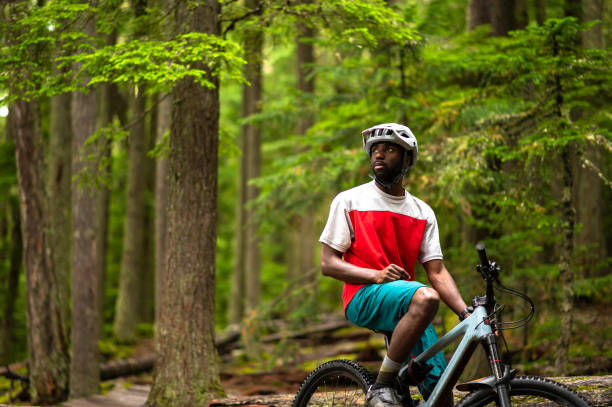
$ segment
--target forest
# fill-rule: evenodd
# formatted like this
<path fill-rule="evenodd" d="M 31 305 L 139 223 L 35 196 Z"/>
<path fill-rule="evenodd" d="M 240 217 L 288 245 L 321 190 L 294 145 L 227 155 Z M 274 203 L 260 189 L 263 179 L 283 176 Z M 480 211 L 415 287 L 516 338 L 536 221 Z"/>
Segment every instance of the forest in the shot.
<path fill-rule="evenodd" d="M 506 333 L 513 359 L 523 371 L 546 375 L 598 375 L 612 372 L 612 325 L 610 321 L 612 225 L 612 119 L 610 53 L 612 7 L 601 0 L 101 0 L 1 0 L 0 113 L 0 367 L 27 361 L 18 371 L 28 378 L 28 403 L 51 404 L 100 392 L 100 364 L 125 354 L 143 339 L 154 340 L 156 360 L 148 402 L 150 406 L 200 406 L 223 393 L 214 338 L 237 329 L 246 347 L 245 360 L 268 365 L 292 363 L 282 353 L 266 355 L 248 349 L 270 330 L 270 321 L 282 321 L 287 332 L 342 314 L 342 282 L 320 275 L 320 236 L 335 194 L 370 180 L 370 165 L 362 146 L 360 131 L 379 123 L 395 122 L 409 126 L 419 142 L 418 161 L 404 180 L 406 190 L 428 203 L 436 213 L 444 259 L 466 302 L 483 291 L 474 246 L 481 241 L 502 269 L 501 281 L 533 298 L 536 316 L 528 326 Z M 457 322 L 455 313 L 441 305 L 435 327 L 444 333 Z M 510 320 L 520 319 L 528 310 L 510 296 L 503 315 Z M 0 376 L 0 404 L 15 399 L 10 379 Z M 414 278 L 427 283 L 423 268 L 417 264 Z"/>

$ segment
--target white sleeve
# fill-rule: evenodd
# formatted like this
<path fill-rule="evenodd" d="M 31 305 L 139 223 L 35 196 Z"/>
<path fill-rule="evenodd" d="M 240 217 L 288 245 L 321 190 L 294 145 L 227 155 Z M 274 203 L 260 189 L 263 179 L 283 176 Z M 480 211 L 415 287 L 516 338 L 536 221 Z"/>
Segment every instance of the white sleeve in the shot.
<path fill-rule="evenodd" d="M 321 235 L 319 241 L 326 244 L 335 249 L 343 253 L 349 249 L 351 245 L 351 232 L 349 226 L 347 207 L 346 203 L 339 194 L 331 203 L 329 216 L 327 222 Z"/>
<path fill-rule="evenodd" d="M 439 238 L 437 222 L 434 212 L 430 209 L 427 219 L 427 223 L 423 237 L 420 249 L 418 261 L 422 264 L 431 260 L 439 259 L 443 259 Z"/>

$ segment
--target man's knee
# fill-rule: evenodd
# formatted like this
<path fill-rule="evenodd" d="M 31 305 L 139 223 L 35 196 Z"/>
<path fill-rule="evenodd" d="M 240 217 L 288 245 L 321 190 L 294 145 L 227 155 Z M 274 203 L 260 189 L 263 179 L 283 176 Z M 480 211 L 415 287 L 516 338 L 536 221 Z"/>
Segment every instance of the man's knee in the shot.
<path fill-rule="evenodd" d="M 414 295 L 411 302 L 410 307 L 416 307 L 428 313 L 433 313 L 437 312 L 440 300 L 439 295 L 437 291 L 431 288 L 427 287 L 423 287 L 418 289 Z"/>

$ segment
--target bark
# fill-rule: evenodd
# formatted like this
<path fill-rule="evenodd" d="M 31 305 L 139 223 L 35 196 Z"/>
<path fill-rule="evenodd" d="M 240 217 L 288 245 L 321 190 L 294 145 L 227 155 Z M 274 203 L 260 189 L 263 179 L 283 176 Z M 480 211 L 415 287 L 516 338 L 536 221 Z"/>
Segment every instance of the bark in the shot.
<path fill-rule="evenodd" d="M 527 0 L 516 0 L 515 19 L 516 24 L 514 29 L 524 29 L 527 27 L 529 20 L 528 15 L 528 11 Z"/>
<path fill-rule="evenodd" d="M 572 203 L 573 174 L 571 158 L 569 147 L 566 147 L 562 155 L 564 165 L 563 180 L 563 188 L 561 205 L 563 219 L 565 224 L 562 231 L 562 238 L 559 259 L 559 276 L 561 284 L 561 298 L 560 302 L 561 324 L 560 330 L 559 345 L 556 351 L 555 364 L 555 372 L 559 375 L 565 375 L 567 371 L 568 356 L 572 330 L 573 318 L 574 277 L 571 264 L 573 247 L 575 210 Z"/>
<path fill-rule="evenodd" d="M 44 139 L 41 127 L 41 114 L 38 101 L 34 99 L 27 101 L 18 99 L 10 106 L 7 121 L 7 130 L 8 138 L 14 140 L 20 209 L 20 222 L 25 276 L 26 280 L 26 310 L 29 368 L 29 386 L 32 402 L 48 404 L 63 400 L 67 394 L 68 384 L 68 341 L 66 335 L 66 325 L 62 317 L 59 282 L 53 263 L 53 254 L 49 234 L 48 197 L 46 189 L 46 177 L 47 171 L 44 152 Z M 13 23 L 20 11 L 27 7 L 26 2 L 1 0 L 0 5 L 3 11 L 0 17 L 0 23 L 6 27 L 3 45 L 10 45 L 22 34 L 17 31 L 18 25 Z M 8 77 L 16 76 L 27 77 L 32 72 L 7 72 Z M 9 94 L 16 97 L 20 96 L 14 85 L 9 84 Z M 35 61 L 39 56 L 33 54 L 32 56 Z M 35 53 L 37 49 L 31 48 L 30 52 Z"/>
<path fill-rule="evenodd" d="M 515 19 L 516 1 L 518 0 L 491 0 L 491 16 L 492 34 L 495 36 L 505 36 L 508 32 L 517 28 L 516 17 Z"/>
<path fill-rule="evenodd" d="M 564 15 L 567 17 L 575 17 L 579 19 L 577 20 L 582 20 L 582 0 L 565 0 L 564 5 Z"/>
<path fill-rule="evenodd" d="M 125 342 L 133 342 L 136 338 L 136 325 L 141 322 L 140 313 L 140 302 L 142 287 L 141 279 L 144 267 L 145 247 L 145 185 L 146 138 L 144 117 L 146 105 L 146 100 L 144 96 L 144 88 L 140 87 L 137 94 L 132 97 L 133 122 L 129 133 L 129 164 L 126 201 L 126 213 L 119 289 L 115 312 L 114 333 L 118 340 Z"/>
<path fill-rule="evenodd" d="M 112 139 L 105 137 L 99 140 L 101 151 L 101 159 L 105 163 L 100 168 L 100 176 L 104 181 L 100 186 L 98 200 L 98 213 L 99 217 L 98 242 L 98 268 L 100 275 L 99 311 L 101 324 L 103 325 L 104 305 L 104 299 L 106 283 L 106 270 L 107 266 L 106 255 L 108 248 L 109 213 L 110 207 L 110 184 L 112 180 L 112 160 L 111 156 L 112 144 Z M 116 84 L 103 84 L 98 87 L 99 104 L 98 115 L 98 129 L 104 128 L 109 126 L 113 123 L 115 101 L 114 95 Z M 114 32 L 107 36 L 106 45 L 115 45 L 118 35 Z"/>
<path fill-rule="evenodd" d="M 255 309 L 259 305 L 261 289 L 260 272 L 260 250 L 257 223 L 255 219 L 254 209 L 247 208 L 245 212 L 246 217 L 244 227 L 246 227 L 245 252 L 244 266 L 245 270 L 245 294 L 247 311 Z M 262 60 L 263 34 L 261 30 L 257 30 L 247 37 L 245 46 L 247 58 L 246 76 L 251 85 L 243 87 L 243 117 L 248 117 L 261 111 L 262 91 Z M 251 203 L 259 196 L 259 189 L 249 183 L 254 179 L 259 177 L 261 164 L 261 130 L 258 124 L 245 124 L 242 129 L 247 153 L 243 164 L 246 168 L 246 204 Z M 248 6 L 254 9 L 259 6 L 260 0 L 253 0 L 248 2 Z"/>
<path fill-rule="evenodd" d="M 145 191 L 144 222 L 144 247 L 143 268 L 141 271 L 141 296 L 139 306 L 139 313 L 141 322 L 146 323 L 154 323 L 155 319 L 155 280 L 154 247 L 155 243 L 154 238 L 155 223 L 154 216 L 154 201 L 149 197 L 154 197 L 154 192 L 156 180 L 155 175 L 156 164 L 154 159 L 149 156 L 149 152 L 155 147 L 157 131 L 157 109 L 151 108 L 148 112 L 149 117 L 148 126 L 145 148 L 145 163 L 144 161 L 145 175 L 144 179 Z M 156 106 L 158 102 L 157 95 L 150 100 L 152 106 Z"/>
<path fill-rule="evenodd" d="M 589 277 L 596 276 L 607 270 L 597 270 L 596 264 L 607 257 L 605 241 L 604 223 L 603 186 L 602 181 L 592 169 L 581 164 L 584 159 L 588 160 L 597 168 L 601 168 L 602 159 L 601 147 L 594 145 L 587 145 L 580 151 L 575 161 L 574 174 L 574 205 L 576 209 L 576 221 L 578 226 L 575 238 L 575 247 L 579 250 L 586 250 L 583 257 L 584 276 Z M 585 22 L 603 18 L 603 0 L 582 0 L 582 15 Z M 585 48 L 603 48 L 604 44 L 602 32 L 602 24 L 598 23 L 588 31 L 582 33 L 582 43 Z"/>
<path fill-rule="evenodd" d="M 19 186 L 24 265 L 26 277 L 26 309 L 28 332 L 29 372 L 31 397 L 35 403 L 50 403 L 64 399 L 67 392 L 68 382 L 68 343 L 59 298 L 59 282 L 54 270 L 50 243 L 47 232 L 48 220 L 45 191 L 45 169 L 43 145 L 43 137 L 40 127 L 40 111 L 37 102 L 18 100 L 12 105 L 9 116 L 9 132 L 15 141 L 16 151 L 16 161 Z"/>
<path fill-rule="evenodd" d="M 3 313 L 0 323 L 0 365 L 6 365 L 11 362 L 12 352 L 12 348 L 11 344 L 16 340 L 14 330 L 14 316 L 16 307 L 16 303 L 19 295 L 19 278 L 21 273 L 22 255 L 22 240 L 19 216 L 19 203 L 14 199 L 9 199 L 9 207 L 3 219 L 4 226 L 0 238 L 4 239 L 6 242 L 10 242 L 8 246 L 9 270 L 6 286 L 6 294 Z"/>
<path fill-rule="evenodd" d="M 559 251 L 558 263 L 561 286 L 561 297 L 560 301 L 561 323 L 558 347 L 555 356 L 555 370 L 557 374 L 564 375 L 567 369 L 569 348 L 571 341 L 573 318 L 574 292 L 574 277 L 571 263 L 574 245 L 575 209 L 573 205 L 573 184 L 574 180 L 572 154 L 573 146 L 566 145 L 561 152 L 562 173 L 561 178 L 562 195 L 560 205 L 560 214 L 563 221 Z M 559 119 L 563 120 L 562 112 L 564 105 L 564 92 L 559 74 L 555 78 L 555 102 L 556 114 Z M 553 36 L 553 55 L 558 56 L 558 44 Z"/>
<path fill-rule="evenodd" d="M 98 119 L 98 95 L 96 90 L 92 89 L 88 93 L 78 92 L 73 93 L 72 106 L 72 120 L 73 140 L 72 144 L 73 172 L 77 177 L 72 186 L 72 248 L 71 259 L 72 281 L 72 330 L 71 334 L 72 356 L 70 375 L 70 398 L 77 398 L 99 392 L 99 366 L 100 356 L 98 348 L 101 327 L 100 302 L 101 287 L 100 254 L 100 215 L 99 211 L 100 193 L 97 185 L 81 181 L 83 173 L 93 177 L 98 176 L 97 170 L 101 153 L 100 143 L 85 144 L 89 137 L 95 133 Z M 82 30 L 93 35 L 95 22 L 92 17 L 78 22 Z"/>
<path fill-rule="evenodd" d="M 598 20 L 602 21 L 593 26 L 590 30 L 583 32 L 582 36 L 583 45 L 588 48 L 597 48 L 602 49 L 605 47 L 603 34 L 604 18 L 604 4 L 603 0 L 582 0 L 582 9 L 583 21 L 587 22 L 589 21 Z"/>
<path fill-rule="evenodd" d="M 172 120 L 170 138 L 168 193 L 168 227 L 165 277 L 161 282 L 161 309 L 156 340 L 157 358 L 153 379 L 153 384 L 147 403 L 151 406 L 185 406 L 204 405 L 221 391 L 214 341 L 215 254 L 216 246 L 218 138 L 219 104 L 218 77 L 208 76 L 215 86 L 213 90 L 201 86 L 188 79 L 180 80 L 172 91 Z M 200 31 L 214 35 L 220 34 L 220 3 L 208 2 L 195 6 L 182 0 L 178 0 L 170 6 L 175 12 L 176 32 Z"/>
<path fill-rule="evenodd" d="M 491 23 L 491 19 L 489 3 L 487 0 L 469 0 L 468 5 L 466 11 L 466 24 L 468 31 L 472 31 L 478 26 Z"/>
<path fill-rule="evenodd" d="M 168 171 L 168 162 L 166 157 L 158 157 L 156 162 L 155 211 L 155 293 L 156 321 L 159 321 L 161 298 L 161 283 L 164 279 L 164 273 L 166 246 L 167 218 L 167 193 Z M 171 99 L 165 94 L 161 100 L 158 109 L 157 134 L 157 142 L 162 143 L 164 134 L 169 130 L 171 118 Z"/>
<path fill-rule="evenodd" d="M 234 324 L 240 322 L 244 316 L 246 310 L 253 310 L 259 305 L 261 288 L 260 275 L 260 252 L 259 239 L 257 235 L 257 224 L 254 218 L 254 210 L 247 208 L 248 203 L 256 199 L 259 193 L 258 188 L 248 183 L 253 179 L 259 177 L 261 164 L 261 130 L 257 124 L 247 123 L 242 126 L 241 133 L 240 146 L 242 153 L 238 186 L 238 198 L 236 210 L 236 247 L 229 308 L 229 321 Z M 262 87 L 262 56 L 263 34 L 259 28 L 255 27 L 252 32 L 246 33 L 244 43 L 247 63 L 245 67 L 245 76 L 249 83 L 244 85 L 242 91 L 242 115 L 244 119 L 261 111 Z M 250 0 L 247 5 L 251 10 L 261 7 L 260 0 Z"/>
<path fill-rule="evenodd" d="M 534 4 L 536 21 L 538 25 L 542 25 L 545 21 L 547 17 L 546 8 L 546 0 L 534 0 Z"/>
<path fill-rule="evenodd" d="M 313 208 L 307 207 L 305 215 L 295 220 L 290 239 L 291 247 L 289 251 L 290 257 L 288 264 L 289 281 L 294 281 L 314 270 L 315 248 L 314 217 Z M 296 40 L 297 54 L 297 81 L 298 89 L 303 98 L 307 98 L 315 93 L 315 79 L 312 73 L 312 66 L 315 61 L 314 48 L 310 40 L 315 37 L 314 28 L 303 23 L 298 23 L 298 36 Z M 297 123 L 296 131 L 297 135 L 304 135 L 312 124 L 314 119 L 308 113 L 307 103 L 302 103 L 303 113 Z M 295 308 L 298 304 L 295 298 L 290 304 L 290 308 Z M 303 4 L 311 1 L 303 0 Z"/>
<path fill-rule="evenodd" d="M 66 238 L 70 236 L 71 196 L 71 145 L 72 135 L 70 109 L 71 96 L 70 92 L 51 97 L 50 114 L 49 147 L 49 157 L 47 187 L 49 198 L 49 234 L 50 244 L 53 248 L 53 262 L 58 278 L 58 299 L 63 321 L 68 321 L 69 315 L 70 281 L 70 239 Z"/>
<path fill-rule="evenodd" d="M 238 182 L 237 200 L 236 207 L 236 237 L 234 263 L 231 288 L 229 302 L 229 308 L 228 321 L 232 324 L 237 324 L 243 319 L 244 315 L 245 303 L 244 299 L 245 295 L 245 245 L 246 229 L 244 225 L 246 217 L 245 211 L 246 193 L 246 167 L 241 159 L 240 168 L 240 172 Z M 240 148 L 244 155 L 246 150 L 244 136 L 240 137 Z"/>

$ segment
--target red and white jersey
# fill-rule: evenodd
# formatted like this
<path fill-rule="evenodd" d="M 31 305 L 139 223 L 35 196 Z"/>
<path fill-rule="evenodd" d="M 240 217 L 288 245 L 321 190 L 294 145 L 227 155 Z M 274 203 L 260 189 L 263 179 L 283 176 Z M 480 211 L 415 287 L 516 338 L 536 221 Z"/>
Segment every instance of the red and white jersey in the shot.
<path fill-rule="evenodd" d="M 410 275 L 410 279 L 414 279 L 414 268 L 417 260 L 421 263 L 436 259 L 442 259 L 437 222 L 433 210 L 424 202 L 405 191 L 403 198 L 384 193 L 373 181 L 340 193 L 332 201 L 328 220 L 319 240 L 344 254 L 344 260 L 356 266 L 380 270 L 393 263 L 405 269 Z M 344 309 L 348 305 L 355 294 L 363 285 L 345 283 L 343 293 Z"/>

